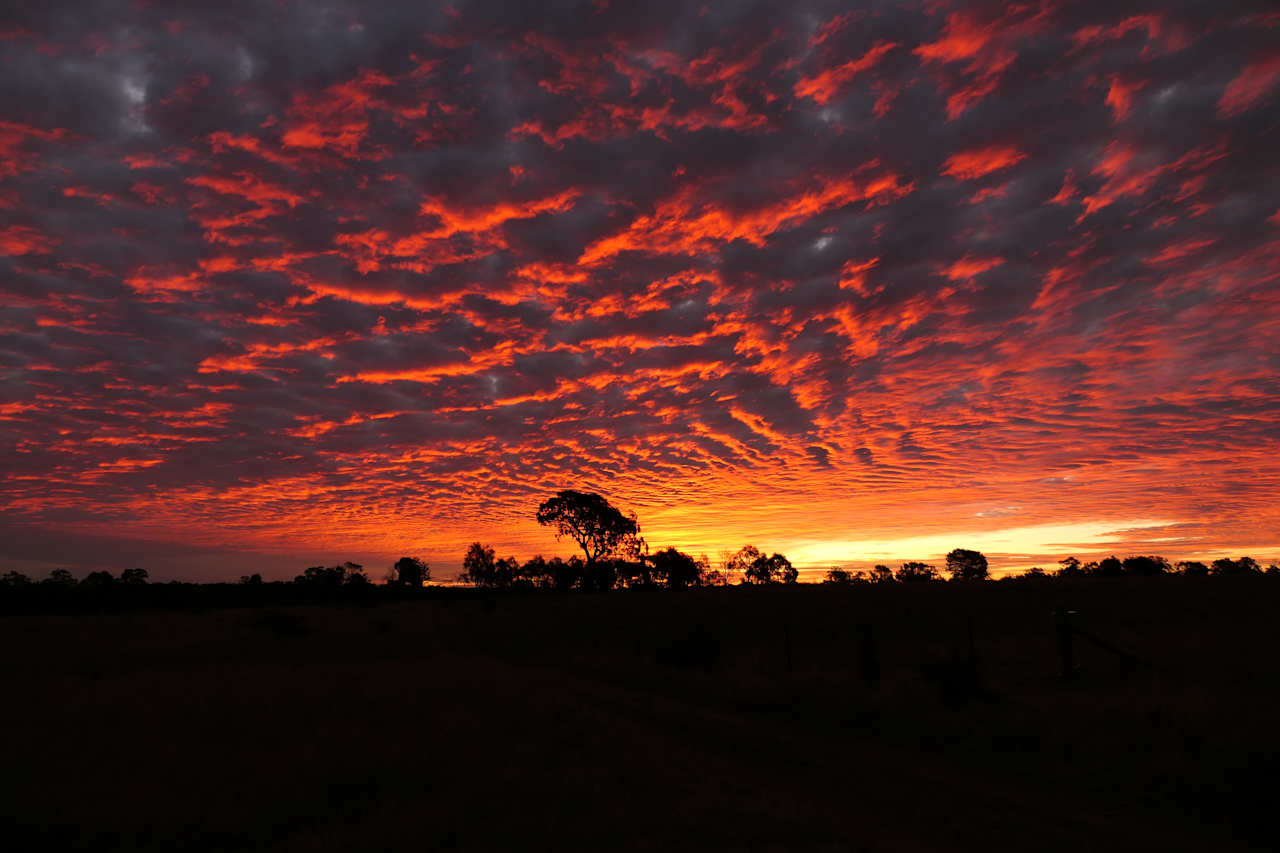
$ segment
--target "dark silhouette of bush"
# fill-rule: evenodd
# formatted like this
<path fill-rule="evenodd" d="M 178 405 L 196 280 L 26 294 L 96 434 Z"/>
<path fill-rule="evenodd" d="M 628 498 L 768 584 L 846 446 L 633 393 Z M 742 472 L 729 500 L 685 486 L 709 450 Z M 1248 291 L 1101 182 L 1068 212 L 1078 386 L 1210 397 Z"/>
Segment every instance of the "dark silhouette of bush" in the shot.
<path fill-rule="evenodd" d="M 363 587 L 369 584 L 368 578 L 363 572 L 361 565 L 349 561 L 333 567 L 315 566 L 307 568 L 302 574 L 295 577 L 294 583 L 318 591 L 336 592 L 344 587 Z"/>
<path fill-rule="evenodd" d="M 722 587 L 729 585 L 729 577 L 724 571 L 717 569 L 710 569 L 709 566 L 701 573 L 700 585 L 708 587 Z"/>
<path fill-rule="evenodd" d="M 1261 568 L 1255 560 L 1247 556 L 1233 560 L 1226 558 L 1215 559 L 1211 566 L 1210 573 L 1214 575 L 1244 575 L 1261 573 Z"/>
<path fill-rule="evenodd" d="M 562 592 L 567 591 L 580 584 L 585 570 L 585 563 L 575 555 L 566 560 L 556 557 L 546 563 L 552 582 L 552 588 Z"/>
<path fill-rule="evenodd" d="M 553 563 L 538 555 L 517 568 L 514 574 L 513 587 L 529 589 L 551 589 L 555 588 Z"/>
<path fill-rule="evenodd" d="M 554 527 L 557 539 L 567 536 L 575 541 L 583 551 L 587 567 L 586 575 L 593 587 L 603 583 L 606 576 L 616 576 L 616 571 L 597 571 L 596 562 L 619 554 L 636 558 L 641 552 L 638 523 L 634 516 L 626 516 L 599 494 L 563 490 L 546 500 L 538 507 L 535 517 L 539 524 Z"/>
<path fill-rule="evenodd" d="M 1152 576 L 1166 574 L 1172 571 L 1170 564 L 1165 558 L 1156 556 L 1128 556 L 1121 562 L 1125 574 L 1137 576 Z"/>
<path fill-rule="evenodd" d="M 51 572 L 49 576 L 41 582 L 42 585 L 51 587 L 64 588 L 74 587 L 77 583 L 73 574 L 68 569 L 56 569 Z"/>
<path fill-rule="evenodd" d="M 1073 556 L 1058 561 L 1060 567 L 1053 576 L 1067 578 L 1082 576 L 1084 573 L 1080 560 Z"/>
<path fill-rule="evenodd" d="M 617 585 L 627 588 L 646 588 L 656 586 L 651 566 L 647 559 L 635 560 L 618 560 L 609 561 L 613 564 Z"/>
<path fill-rule="evenodd" d="M 260 573 L 255 573 L 245 576 L 241 576 L 238 583 L 242 585 L 260 585 L 263 583 L 263 579 Z"/>
<path fill-rule="evenodd" d="M 80 586 L 87 589 L 100 590 L 108 589 L 114 586 L 116 582 L 115 578 L 108 572 L 100 570 L 91 572 L 80 582 Z"/>
<path fill-rule="evenodd" d="M 407 588 L 419 588 L 430 580 L 430 567 L 426 562 L 418 558 L 406 556 L 399 559 L 393 566 L 393 580 L 396 585 Z"/>
<path fill-rule="evenodd" d="M 140 585 L 148 583 L 149 575 L 145 569 L 139 568 L 131 568 L 123 571 L 120 576 L 119 583 L 130 585 Z"/>
<path fill-rule="evenodd" d="M 891 583 L 896 581 L 893 570 L 886 565 L 880 564 L 876 564 L 869 572 L 868 579 L 873 583 Z"/>
<path fill-rule="evenodd" d="M 690 556 L 679 551 L 672 546 L 651 555 L 648 559 L 656 582 L 672 589 L 679 589 L 700 585 L 704 567 L 699 561 Z"/>
<path fill-rule="evenodd" d="M 604 592 L 612 589 L 618 584 L 618 573 L 616 561 L 607 559 L 598 559 L 593 563 L 589 562 L 584 564 L 579 587 L 586 591 Z"/>
<path fill-rule="evenodd" d="M 921 562 L 905 562 L 895 574 L 896 580 L 900 582 L 928 582 L 941 580 L 934 566 Z"/>
<path fill-rule="evenodd" d="M 1197 576 L 1207 576 L 1209 573 L 1209 567 L 1204 563 L 1200 561 L 1182 561 L 1177 564 L 1177 569 L 1180 574 L 1190 577 Z"/>
<path fill-rule="evenodd" d="M 741 573 L 743 583 L 750 584 L 794 583 L 798 576 L 798 572 L 786 557 L 777 553 L 767 556 L 752 545 L 746 545 L 730 558 L 726 566 L 730 573 Z"/>
<path fill-rule="evenodd" d="M 1083 574 L 1091 576 L 1106 577 L 1112 577 L 1124 575 L 1123 563 L 1113 555 L 1100 561 L 1091 561 L 1082 567 Z"/>
<path fill-rule="evenodd" d="M 459 580 L 481 588 L 501 588 L 503 585 L 495 555 L 494 549 L 479 542 L 475 542 L 470 546 L 463 560 L 464 572 L 460 575 Z"/>
<path fill-rule="evenodd" d="M 0 587 L 4 587 L 12 589 L 24 588 L 32 585 L 31 579 L 24 574 L 15 570 L 4 573 L 0 580 Z"/>
<path fill-rule="evenodd" d="M 757 559 L 762 559 L 764 555 L 755 546 L 747 544 L 725 561 L 725 572 L 730 577 L 738 577 L 743 578 L 742 582 L 746 582 L 745 573 Z"/>
<path fill-rule="evenodd" d="M 989 575 L 987 558 L 980 552 L 972 550 L 957 548 L 946 555 L 946 568 L 953 581 L 966 581 L 987 580 Z"/>
<path fill-rule="evenodd" d="M 832 567 L 827 570 L 823 582 L 825 584 L 848 585 L 854 582 L 853 575 L 848 571 L 839 567 Z"/>

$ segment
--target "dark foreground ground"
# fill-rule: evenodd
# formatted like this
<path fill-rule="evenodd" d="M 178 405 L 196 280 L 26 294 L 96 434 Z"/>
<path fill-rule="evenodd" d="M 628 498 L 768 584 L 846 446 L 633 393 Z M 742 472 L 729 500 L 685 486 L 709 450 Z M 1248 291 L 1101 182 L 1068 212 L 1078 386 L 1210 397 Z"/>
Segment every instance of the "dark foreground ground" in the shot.
<path fill-rule="evenodd" d="M 1276 850 L 1280 776 L 1280 662 L 1276 659 L 1280 583 L 1253 578 L 1095 580 L 1077 583 L 772 588 L 566 596 L 500 597 L 440 589 L 413 603 L 209 611 L 11 614 L 0 618 L 0 817 L 6 849 L 178 850 L 539 849 L 586 850 Z M 1065 680 L 1053 610 L 1076 609 L 1080 627 L 1122 655 L 1077 636 L 1072 647 L 1080 672 Z"/>

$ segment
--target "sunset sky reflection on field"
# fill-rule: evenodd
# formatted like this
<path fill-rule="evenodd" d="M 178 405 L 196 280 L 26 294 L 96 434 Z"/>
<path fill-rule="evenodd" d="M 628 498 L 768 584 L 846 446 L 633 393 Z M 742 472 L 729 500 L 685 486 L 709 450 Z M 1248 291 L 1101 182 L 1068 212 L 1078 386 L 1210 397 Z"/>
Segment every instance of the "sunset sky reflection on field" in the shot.
<path fill-rule="evenodd" d="M 0 20 L 0 316 L 1 569 L 148 567 L 156 578 L 290 577 L 307 564 L 354 559 L 377 571 L 402 554 L 419 554 L 448 576 L 474 539 L 519 556 L 572 552 L 532 521 L 537 502 L 561 487 L 599 491 L 638 516 L 649 543 L 712 555 L 751 542 L 811 568 L 937 558 L 954 546 L 986 550 L 996 573 L 1077 554 L 1280 557 L 1280 15 L 1271 3 L 1043 3 L 626 3 L 88 2 L 12 5 Z"/>

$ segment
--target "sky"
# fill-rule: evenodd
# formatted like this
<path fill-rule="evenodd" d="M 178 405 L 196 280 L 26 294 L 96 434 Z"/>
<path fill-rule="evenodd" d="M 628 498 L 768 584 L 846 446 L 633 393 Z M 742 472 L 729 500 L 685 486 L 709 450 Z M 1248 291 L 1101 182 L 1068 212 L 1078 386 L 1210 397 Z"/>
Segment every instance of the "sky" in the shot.
<path fill-rule="evenodd" d="M 654 2 L 142 2 L 8 3 L 0 17 L 0 569 L 147 567 L 153 578 L 291 577 L 309 565 L 355 559 L 376 574 L 401 554 L 419 555 L 447 578 L 473 540 L 519 557 L 573 553 L 532 519 L 538 502 L 562 488 L 597 491 L 638 517 L 647 542 L 711 556 L 751 543 L 812 569 L 938 559 L 954 546 L 984 550 L 997 573 L 1076 555 L 1252 556 L 1280 560 L 1280 18 L 1272 3 Z"/>

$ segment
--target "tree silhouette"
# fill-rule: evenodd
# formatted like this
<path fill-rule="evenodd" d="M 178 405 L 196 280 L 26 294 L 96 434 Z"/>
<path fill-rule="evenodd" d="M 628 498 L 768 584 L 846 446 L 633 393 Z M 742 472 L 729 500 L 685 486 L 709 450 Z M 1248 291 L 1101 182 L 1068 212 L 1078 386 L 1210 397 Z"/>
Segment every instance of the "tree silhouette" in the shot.
<path fill-rule="evenodd" d="M 798 576 L 798 572 L 786 557 L 777 553 L 767 556 L 752 545 L 746 545 L 730 558 L 726 565 L 727 570 L 735 574 L 741 572 L 744 584 L 768 584 L 777 582 L 794 583 Z"/>
<path fill-rule="evenodd" d="M 651 564 L 650 564 L 647 557 L 639 560 L 611 560 L 619 584 L 628 588 L 644 588 L 654 586 L 655 580 Z"/>
<path fill-rule="evenodd" d="M 1080 560 L 1073 556 L 1058 561 L 1061 568 L 1054 574 L 1059 577 L 1075 577 L 1080 576 L 1083 572 Z"/>
<path fill-rule="evenodd" d="M 892 569 L 885 565 L 877 563 L 869 573 L 869 579 L 874 583 L 890 583 L 896 580 Z"/>
<path fill-rule="evenodd" d="M 823 582 L 827 584 L 849 584 L 853 582 L 853 577 L 850 572 L 840 567 L 831 567 L 827 571 Z"/>
<path fill-rule="evenodd" d="M 26 587 L 31 586 L 31 580 L 24 574 L 15 570 L 11 570 L 0 577 L 0 586 L 13 588 Z"/>
<path fill-rule="evenodd" d="M 1118 576 L 1124 573 L 1123 565 L 1119 559 L 1114 556 L 1110 556 L 1100 561 L 1091 561 L 1080 568 L 1084 575 L 1108 577 Z"/>
<path fill-rule="evenodd" d="M 1211 568 L 1211 574 L 1218 575 L 1239 575 L 1261 573 L 1261 568 L 1255 560 L 1247 556 L 1233 560 L 1226 558 L 1221 558 L 1213 561 Z"/>
<path fill-rule="evenodd" d="M 795 584 L 798 578 L 798 571 L 785 556 L 774 552 L 768 559 L 767 575 L 772 580 L 788 584 Z"/>
<path fill-rule="evenodd" d="M 116 581 L 108 571 L 92 571 L 80 582 L 80 586 L 95 589 L 103 589 L 108 588 L 114 585 Z"/>
<path fill-rule="evenodd" d="M 120 576 L 119 581 L 124 584 L 137 585 L 147 584 L 149 578 L 149 574 L 145 569 L 139 568 L 131 568 L 123 571 Z"/>
<path fill-rule="evenodd" d="M 294 583 L 314 589 L 332 592 L 345 587 L 361 587 L 369 583 L 361 565 L 349 561 L 333 567 L 315 566 L 307 568 L 304 573 L 295 577 Z"/>
<path fill-rule="evenodd" d="M 76 585 L 77 582 L 73 574 L 68 569 L 55 569 L 50 574 L 41 584 L 57 587 L 68 587 Z"/>
<path fill-rule="evenodd" d="M 540 525 L 555 527 L 557 538 L 569 536 L 581 547 L 585 556 L 588 576 L 601 575 L 592 581 L 603 581 L 604 571 L 596 572 L 596 561 L 621 553 L 637 557 L 640 551 L 639 526 L 634 516 L 626 516 L 599 494 L 562 490 L 539 505 L 535 518 Z"/>
<path fill-rule="evenodd" d="M 518 567 L 514 575 L 513 585 L 522 588 L 538 588 L 549 589 L 554 588 L 553 567 L 544 557 L 538 555 Z"/>
<path fill-rule="evenodd" d="M 395 583 L 400 586 L 412 588 L 419 588 L 426 582 L 430 580 L 430 568 L 426 562 L 418 558 L 406 556 L 399 559 L 393 566 Z"/>
<path fill-rule="evenodd" d="M 1186 576 L 1205 576 L 1209 574 L 1209 568 L 1205 563 L 1198 561 L 1180 561 L 1177 566 L 1179 572 Z"/>
<path fill-rule="evenodd" d="M 972 550 L 956 548 L 946 555 L 946 567 L 953 581 L 963 581 L 986 580 L 989 576 L 987 558 L 980 552 Z"/>
<path fill-rule="evenodd" d="M 498 569 L 494 549 L 479 542 L 474 542 L 469 548 L 464 558 L 463 565 L 464 570 L 459 579 L 479 587 L 488 588 L 495 588 L 499 586 Z"/>
<path fill-rule="evenodd" d="M 579 557 L 574 555 L 567 560 L 556 557 L 547 562 L 547 567 L 553 588 L 558 591 L 566 591 L 581 583 L 584 573 L 585 565 Z"/>
<path fill-rule="evenodd" d="M 742 576 L 745 583 L 745 575 L 756 560 L 761 559 L 765 556 L 753 545 L 748 544 L 744 546 L 737 552 L 727 557 L 724 562 L 725 572 L 729 577 Z"/>
<path fill-rule="evenodd" d="M 919 582 L 936 581 L 940 579 L 934 566 L 921 562 L 905 562 L 895 574 L 896 579 L 900 582 Z"/>
<path fill-rule="evenodd" d="M 703 568 L 694 558 L 677 550 L 673 546 L 650 555 L 648 562 L 652 565 L 654 579 L 671 589 L 677 589 L 699 585 Z"/>
<path fill-rule="evenodd" d="M 1156 556 L 1131 556 L 1125 558 L 1122 562 L 1123 571 L 1127 574 L 1141 576 L 1154 576 L 1169 573 L 1171 569 L 1169 562 L 1165 558 Z"/>
<path fill-rule="evenodd" d="M 709 568 L 709 564 L 704 564 L 704 569 L 702 572 L 700 582 L 702 586 L 717 587 L 727 586 L 729 582 L 729 577 L 724 570 L 717 569 L 713 570 Z"/>

